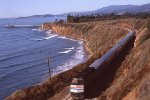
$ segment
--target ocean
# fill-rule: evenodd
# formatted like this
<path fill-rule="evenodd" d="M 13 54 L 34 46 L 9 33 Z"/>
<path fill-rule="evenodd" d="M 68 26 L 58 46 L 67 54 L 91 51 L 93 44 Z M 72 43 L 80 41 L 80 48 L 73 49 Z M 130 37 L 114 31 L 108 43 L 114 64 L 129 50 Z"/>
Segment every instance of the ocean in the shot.
<path fill-rule="evenodd" d="M 4 98 L 12 93 L 17 90 L 20 89 L 26 88 L 26 87 L 38 84 L 45 80 L 49 77 L 49 72 L 48 61 L 46 60 L 50 59 L 50 63 L 51 71 L 52 75 L 57 74 L 72 68 L 74 66 L 85 61 L 87 59 L 87 55 L 85 51 L 83 46 L 83 42 L 78 40 L 70 39 L 52 32 L 53 31 L 43 30 L 38 27 L 43 23 L 56 21 L 54 20 L 57 19 L 67 19 L 64 17 L 51 17 L 47 18 L 30 18 L 8 19 L 0 19 L 0 100 Z M 7 25 L 10 24 L 15 25 L 15 28 L 6 28 L 5 25 Z"/>

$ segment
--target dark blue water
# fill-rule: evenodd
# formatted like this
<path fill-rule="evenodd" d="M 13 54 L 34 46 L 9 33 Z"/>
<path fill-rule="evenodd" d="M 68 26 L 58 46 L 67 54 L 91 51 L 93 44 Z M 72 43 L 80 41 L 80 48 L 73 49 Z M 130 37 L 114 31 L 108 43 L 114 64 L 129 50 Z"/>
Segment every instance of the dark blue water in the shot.
<path fill-rule="evenodd" d="M 40 25 L 45 22 L 53 21 L 57 18 L 53 17 L 50 17 L 52 18 L 35 18 L 13 19 L 1 19 L 0 22 L 0 100 L 14 92 L 16 90 L 40 83 L 43 80 L 47 78 L 49 74 L 48 73 L 47 59 L 49 58 L 51 59 L 51 63 L 50 63 L 53 75 L 54 74 L 59 73 L 66 70 L 70 69 L 75 65 L 80 63 L 86 59 L 86 55 L 83 48 L 83 44 L 82 41 L 78 41 L 59 36 L 55 34 L 50 31 L 45 31 L 38 28 L 37 25 Z M 17 27 L 9 29 L 4 26 L 8 24 L 8 23 L 12 24 L 17 26 Z"/>

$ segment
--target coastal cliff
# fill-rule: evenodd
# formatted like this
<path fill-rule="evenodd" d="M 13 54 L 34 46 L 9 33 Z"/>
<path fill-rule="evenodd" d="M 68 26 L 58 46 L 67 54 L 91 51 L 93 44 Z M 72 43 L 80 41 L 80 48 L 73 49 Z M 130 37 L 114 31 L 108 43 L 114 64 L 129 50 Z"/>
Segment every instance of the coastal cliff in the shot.
<path fill-rule="evenodd" d="M 108 50 L 112 47 L 128 33 L 128 31 L 127 30 L 123 28 L 118 26 L 114 26 L 110 24 L 107 23 L 109 22 L 89 22 L 87 23 L 76 23 L 78 24 L 72 23 L 57 24 L 55 23 L 45 23 L 43 26 L 44 29 L 53 30 L 54 32 L 63 36 L 66 36 L 70 38 L 81 39 L 87 42 L 88 51 L 90 51 L 95 55 L 99 55 L 100 52 L 104 52 Z"/>
<path fill-rule="evenodd" d="M 149 90 L 150 83 L 149 85 L 150 79 L 149 81 L 150 63 L 149 65 L 150 59 L 150 31 L 147 27 L 147 25 L 150 20 L 148 19 L 139 19 L 141 20 L 133 19 L 126 19 L 124 20 L 99 21 L 94 22 L 76 23 L 65 23 L 61 24 L 51 23 L 45 23 L 43 26 L 44 29 L 51 30 L 60 35 L 76 39 L 81 39 L 86 42 L 86 49 L 90 52 L 91 56 L 85 63 L 77 65 L 72 69 L 55 76 L 54 76 L 51 81 L 50 79 L 43 83 L 43 84 L 35 86 L 31 86 L 25 89 L 16 91 L 16 92 L 11 95 L 6 99 L 11 100 L 34 100 L 32 99 L 40 100 L 44 100 L 49 98 L 51 100 L 55 100 L 59 98 L 59 94 L 62 93 L 63 95 L 63 90 L 70 84 L 71 80 L 75 75 L 83 70 L 89 66 L 96 59 L 102 56 L 107 51 L 112 47 L 127 34 L 129 29 L 137 31 L 136 32 L 136 39 L 133 47 L 123 61 L 122 61 L 114 76 L 113 75 L 114 78 L 109 87 L 100 94 L 97 98 L 101 100 L 118 100 L 122 99 L 127 100 L 134 100 L 144 98 L 149 98 L 150 88 Z M 55 95 L 55 99 L 51 98 Z M 65 97 L 65 95 L 62 96 Z M 103 81 L 105 80 L 100 80 Z"/>

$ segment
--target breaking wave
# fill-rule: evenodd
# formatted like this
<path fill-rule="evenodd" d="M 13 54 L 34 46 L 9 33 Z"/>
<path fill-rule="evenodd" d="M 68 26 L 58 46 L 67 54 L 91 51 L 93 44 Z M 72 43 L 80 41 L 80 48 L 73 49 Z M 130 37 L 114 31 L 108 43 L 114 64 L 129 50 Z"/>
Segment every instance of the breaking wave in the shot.
<path fill-rule="evenodd" d="M 66 54 L 72 51 L 73 49 L 74 51 L 74 47 L 70 48 L 65 48 L 65 51 L 61 52 L 58 53 L 62 54 Z"/>
<path fill-rule="evenodd" d="M 44 30 L 40 29 L 42 28 L 34 28 L 36 29 L 32 29 L 32 31 L 39 31 L 39 32 Z"/>
<path fill-rule="evenodd" d="M 67 39 L 73 41 L 79 41 L 74 39 L 73 39 L 65 37 L 66 36 L 60 36 L 57 38 L 63 39 Z"/>
<path fill-rule="evenodd" d="M 65 63 L 60 66 L 57 66 L 55 70 L 51 72 L 54 74 L 52 75 L 55 75 L 68 70 L 71 69 L 78 64 L 79 64 L 85 61 L 84 56 L 85 56 L 85 52 L 82 44 L 84 43 L 81 41 L 77 42 L 81 45 L 80 46 L 76 48 L 76 52 L 72 57 L 72 58 L 67 60 Z M 67 50 L 61 53 L 68 53 L 75 49 L 74 47 L 70 48 L 64 48 L 69 50 Z"/>
<path fill-rule="evenodd" d="M 31 38 L 31 40 L 39 41 L 46 40 L 59 36 L 56 34 L 54 34 L 52 30 L 47 30 L 49 31 L 46 31 L 47 36 L 42 38 Z M 38 28 L 36 29 L 31 29 L 34 31 L 45 31 L 40 28 Z"/>

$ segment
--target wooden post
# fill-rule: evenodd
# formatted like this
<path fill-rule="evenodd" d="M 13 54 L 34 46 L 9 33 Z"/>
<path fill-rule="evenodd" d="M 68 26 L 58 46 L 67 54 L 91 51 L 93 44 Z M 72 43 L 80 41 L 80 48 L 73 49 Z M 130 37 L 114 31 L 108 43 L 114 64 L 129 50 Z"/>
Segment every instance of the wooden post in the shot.
<path fill-rule="evenodd" d="M 50 58 L 48 58 L 48 62 L 49 70 L 50 80 L 51 78 L 51 73 L 50 62 Z"/>
<path fill-rule="evenodd" d="M 96 56 L 97 54 L 97 39 L 96 41 Z"/>

